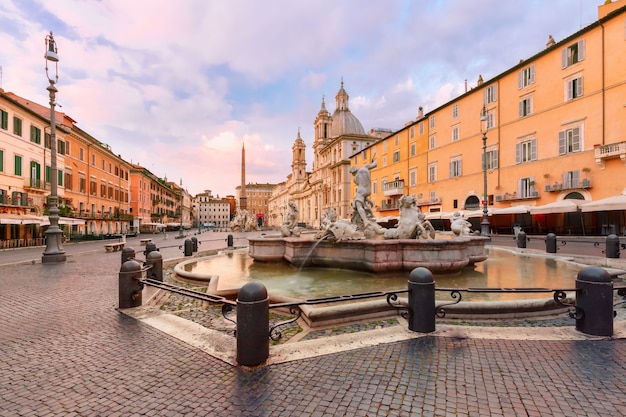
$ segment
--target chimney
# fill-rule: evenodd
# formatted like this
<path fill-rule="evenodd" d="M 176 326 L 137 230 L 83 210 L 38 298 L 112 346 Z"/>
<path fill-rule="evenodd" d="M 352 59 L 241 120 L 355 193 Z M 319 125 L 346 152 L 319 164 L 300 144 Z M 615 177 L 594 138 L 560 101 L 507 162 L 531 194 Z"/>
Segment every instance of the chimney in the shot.
<path fill-rule="evenodd" d="M 552 35 L 549 35 L 548 41 L 547 41 L 546 45 L 546 49 L 551 47 L 556 44 L 556 43 Z"/>
<path fill-rule="evenodd" d="M 420 119 L 424 117 L 423 107 L 421 106 L 419 106 L 418 113 L 418 119 Z"/>

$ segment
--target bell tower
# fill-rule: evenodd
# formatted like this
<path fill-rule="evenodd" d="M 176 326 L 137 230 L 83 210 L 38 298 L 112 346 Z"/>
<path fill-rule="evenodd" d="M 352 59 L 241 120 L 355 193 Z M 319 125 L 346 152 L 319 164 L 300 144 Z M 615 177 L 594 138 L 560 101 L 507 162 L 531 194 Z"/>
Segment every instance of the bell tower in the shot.
<path fill-rule="evenodd" d="M 297 137 L 292 148 L 292 177 L 295 183 L 299 183 L 306 180 L 306 158 L 305 156 L 306 146 L 300 134 L 300 129 L 298 129 Z"/>

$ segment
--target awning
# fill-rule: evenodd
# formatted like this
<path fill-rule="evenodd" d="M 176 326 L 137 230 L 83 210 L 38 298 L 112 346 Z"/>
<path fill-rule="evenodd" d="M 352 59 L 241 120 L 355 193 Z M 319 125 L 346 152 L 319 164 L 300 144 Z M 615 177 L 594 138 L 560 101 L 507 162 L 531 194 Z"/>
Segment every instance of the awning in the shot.
<path fill-rule="evenodd" d="M 43 220 L 41 216 L 27 215 L 23 215 L 4 213 L 0 213 L 0 224 L 40 224 Z"/>
<path fill-rule="evenodd" d="M 72 218 L 63 217 L 59 217 L 58 224 L 61 225 L 84 225 L 85 223 L 86 222 L 82 219 Z M 49 218 L 48 216 L 44 216 L 41 222 L 41 226 L 46 226 L 50 225 Z"/>
<path fill-rule="evenodd" d="M 614 196 L 594 201 L 587 202 L 581 206 L 581 210 L 584 212 L 603 211 L 626 210 L 626 195 L 622 194 L 620 195 Z"/>
<path fill-rule="evenodd" d="M 530 208 L 528 207 L 530 206 L 522 205 L 515 205 L 517 206 L 512 206 L 504 208 L 494 208 L 492 214 L 494 215 L 498 215 L 503 214 L 501 215 L 510 214 L 524 214 L 529 213 Z"/>
<path fill-rule="evenodd" d="M 530 215 L 543 214 L 550 214 L 561 213 L 574 212 L 578 211 L 580 205 L 582 205 L 586 200 L 566 199 L 540 206 L 530 206 Z"/>

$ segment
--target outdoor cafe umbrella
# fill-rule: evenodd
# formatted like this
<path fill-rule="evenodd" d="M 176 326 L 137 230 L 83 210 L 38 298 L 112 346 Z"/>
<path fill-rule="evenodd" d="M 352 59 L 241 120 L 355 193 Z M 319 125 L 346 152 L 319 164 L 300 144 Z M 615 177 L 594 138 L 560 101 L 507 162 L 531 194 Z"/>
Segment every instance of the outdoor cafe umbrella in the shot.
<path fill-rule="evenodd" d="M 626 210 L 626 195 L 622 194 L 620 195 L 614 196 L 606 198 L 584 203 L 586 204 L 581 205 L 581 210 L 584 212 L 603 211 Z"/>
<path fill-rule="evenodd" d="M 570 199 L 566 199 L 539 206 L 531 206 L 529 209 L 531 215 L 542 214 L 546 214 L 565 213 L 574 212 L 578 211 L 580 205 L 584 204 L 584 200 Z"/>

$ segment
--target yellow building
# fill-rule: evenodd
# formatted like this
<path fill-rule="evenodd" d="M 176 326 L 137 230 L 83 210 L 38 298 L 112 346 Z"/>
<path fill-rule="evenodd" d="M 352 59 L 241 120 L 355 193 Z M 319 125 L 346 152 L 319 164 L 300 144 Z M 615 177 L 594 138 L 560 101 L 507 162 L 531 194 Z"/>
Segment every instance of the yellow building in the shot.
<path fill-rule="evenodd" d="M 476 226 L 480 221 L 484 191 L 484 175 L 487 180 L 487 198 L 492 232 L 510 232 L 513 223 L 521 223 L 529 233 L 558 233 L 593 234 L 622 233 L 626 225 L 624 210 L 567 212 L 568 208 L 542 209 L 545 205 L 568 199 L 580 204 L 622 194 L 625 190 L 626 131 L 626 0 L 605 3 L 598 8 L 599 20 L 558 42 L 549 37 L 545 49 L 486 82 L 479 75 L 476 87 L 426 114 L 420 107 L 418 118 L 379 142 L 351 156 L 352 165 L 362 166 L 375 156 L 378 166 L 372 172 L 372 197 L 377 215 L 381 217 L 398 215 L 398 199 L 403 194 L 415 196 L 422 211 L 431 213 L 430 217 L 459 210 L 477 218 L 473 221 Z M 512 210 L 517 205 L 519 215 L 501 214 L 503 209 Z M 486 156 L 486 176 L 483 171 L 483 150 Z"/>

